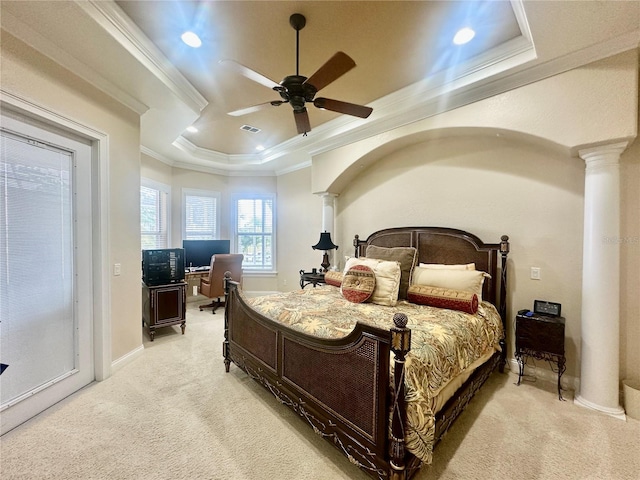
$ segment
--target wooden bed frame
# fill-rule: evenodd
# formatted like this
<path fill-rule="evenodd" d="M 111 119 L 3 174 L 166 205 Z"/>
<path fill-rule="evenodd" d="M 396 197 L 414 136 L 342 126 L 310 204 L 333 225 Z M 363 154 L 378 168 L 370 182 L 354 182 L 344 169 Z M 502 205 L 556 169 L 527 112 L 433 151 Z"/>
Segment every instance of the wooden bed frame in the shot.
<path fill-rule="evenodd" d="M 404 314 L 394 315 L 394 327 L 387 331 L 358 322 L 348 337 L 337 340 L 313 337 L 277 323 L 252 310 L 237 292 L 238 284 L 226 279 L 227 297 L 223 350 L 225 366 L 227 373 L 232 362 L 265 387 L 281 402 L 293 409 L 313 428 L 314 432 L 331 442 L 355 465 L 377 479 L 406 480 L 412 477 L 421 466 L 420 460 L 405 449 L 404 438 L 405 410 L 403 372 L 405 356 L 410 349 L 411 334 Z M 503 235 L 499 244 L 484 244 L 478 237 L 460 230 L 435 227 L 403 227 L 378 231 L 363 241 L 356 235 L 354 242 L 356 256 L 363 256 L 368 245 L 387 247 L 412 246 L 418 249 L 418 262 L 455 264 L 475 262 L 476 268 L 492 275 L 484 282 L 483 299 L 492 302 L 498 309 L 506 333 L 506 263 L 509 250 L 508 237 Z M 501 342 L 502 350 L 475 371 L 436 416 L 436 443 L 440 440 L 496 366 L 503 372 L 506 361 L 506 344 L 504 338 Z M 390 378 L 390 354 L 394 355 L 394 379 Z M 353 397 L 363 400 L 354 403 Z M 498 269 L 498 255 L 502 263 Z"/>

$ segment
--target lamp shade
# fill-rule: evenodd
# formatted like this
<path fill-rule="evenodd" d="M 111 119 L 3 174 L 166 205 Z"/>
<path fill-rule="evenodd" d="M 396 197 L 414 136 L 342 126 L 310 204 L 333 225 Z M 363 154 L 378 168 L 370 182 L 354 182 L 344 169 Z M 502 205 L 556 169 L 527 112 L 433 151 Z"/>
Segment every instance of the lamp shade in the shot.
<path fill-rule="evenodd" d="M 338 246 L 333 243 L 330 236 L 330 232 L 322 232 L 318 243 L 311 247 L 315 250 L 321 250 L 325 251 L 334 249 L 338 249 Z"/>

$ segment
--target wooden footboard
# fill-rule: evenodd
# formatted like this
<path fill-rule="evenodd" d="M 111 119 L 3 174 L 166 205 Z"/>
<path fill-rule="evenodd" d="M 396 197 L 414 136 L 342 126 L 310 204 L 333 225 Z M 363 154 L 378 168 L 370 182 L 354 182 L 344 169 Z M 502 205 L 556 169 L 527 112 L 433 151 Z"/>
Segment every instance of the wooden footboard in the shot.
<path fill-rule="evenodd" d="M 287 405 L 300 415 L 318 434 L 332 443 L 356 465 L 375 478 L 386 479 L 406 479 L 403 427 L 405 421 L 404 398 L 402 376 L 404 357 L 410 346 L 410 332 L 406 327 L 407 317 L 401 314 L 395 319 L 396 327 L 388 331 L 358 323 L 353 332 L 343 339 L 335 340 L 320 339 L 306 335 L 274 322 L 252 310 L 237 292 L 237 284 L 228 281 L 228 295 L 225 317 L 224 362 L 228 372 L 231 361 L 265 387 L 281 402 Z M 389 375 L 391 350 L 397 355 L 395 370 L 398 375 L 394 383 L 400 390 L 398 397 L 393 395 Z M 395 433 L 389 441 L 389 416 L 392 406 L 395 406 L 393 420 Z"/>

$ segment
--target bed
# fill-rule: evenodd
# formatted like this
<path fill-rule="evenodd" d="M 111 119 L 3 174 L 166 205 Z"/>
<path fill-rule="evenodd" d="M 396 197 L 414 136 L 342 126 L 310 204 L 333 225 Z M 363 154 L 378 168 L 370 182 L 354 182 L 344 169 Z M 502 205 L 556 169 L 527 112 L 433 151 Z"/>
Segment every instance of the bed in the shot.
<path fill-rule="evenodd" d="M 228 372 L 232 362 L 266 388 L 282 403 L 290 407 L 308 423 L 314 432 L 334 444 L 351 462 L 374 478 L 398 480 L 411 478 L 423 464 L 430 461 L 433 449 L 487 378 L 498 367 L 502 373 L 506 362 L 505 336 L 508 236 L 502 236 L 499 243 L 485 244 L 477 236 L 461 230 L 437 227 L 402 227 L 382 230 L 371 234 L 365 241 L 355 236 L 353 258 L 346 265 L 362 264 L 371 257 L 367 252 L 415 251 L 408 280 L 403 276 L 405 296 L 395 304 L 379 305 L 343 300 L 347 276 L 342 286 L 336 284 L 259 298 L 247 299 L 234 281 L 226 280 L 227 299 L 223 348 L 224 364 Z M 437 308 L 427 305 L 416 305 L 411 294 L 422 288 L 411 284 L 426 271 L 421 267 L 470 265 L 484 274 L 475 311 L 464 313 L 452 308 Z M 456 353 L 447 353 L 437 362 L 432 351 L 444 348 L 439 343 L 450 345 Z M 461 331 L 458 344 L 443 334 L 444 330 Z M 471 332 L 462 333 L 461 324 L 472 325 Z M 419 356 L 423 351 L 430 352 L 425 359 Z M 417 368 L 430 369 L 427 374 Z"/>

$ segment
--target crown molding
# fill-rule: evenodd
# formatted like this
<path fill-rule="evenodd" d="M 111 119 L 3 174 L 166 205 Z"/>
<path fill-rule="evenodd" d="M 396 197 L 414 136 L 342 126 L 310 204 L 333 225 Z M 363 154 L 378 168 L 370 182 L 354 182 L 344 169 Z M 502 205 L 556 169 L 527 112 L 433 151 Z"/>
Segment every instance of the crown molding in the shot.
<path fill-rule="evenodd" d="M 144 114 L 149 109 L 147 105 L 130 95 L 105 78 L 100 74 L 59 47 L 10 13 L 3 11 L 0 17 L 2 28 L 9 33 L 79 77 L 140 115 Z"/>
<path fill-rule="evenodd" d="M 76 4 L 91 18 L 97 23 L 112 37 L 191 109 L 198 114 L 208 105 L 208 101 L 204 98 L 166 57 L 124 13 L 113 0 L 75 0 Z"/>
<path fill-rule="evenodd" d="M 145 146 L 141 145 L 140 152 L 161 162 L 171 167 L 224 176 L 277 176 L 281 174 L 273 170 L 249 171 L 245 169 L 229 168 L 222 169 L 211 163 L 204 160 L 195 160 L 186 162 L 169 158 Z M 301 166 L 298 168 L 305 168 L 311 165 L 309 161 L 309 165 Z M 297 166 L 289 170 L 292 171 L 298 169 Z M 288 173 L 288 171 L 283 171 L 283 173 Z"/>

